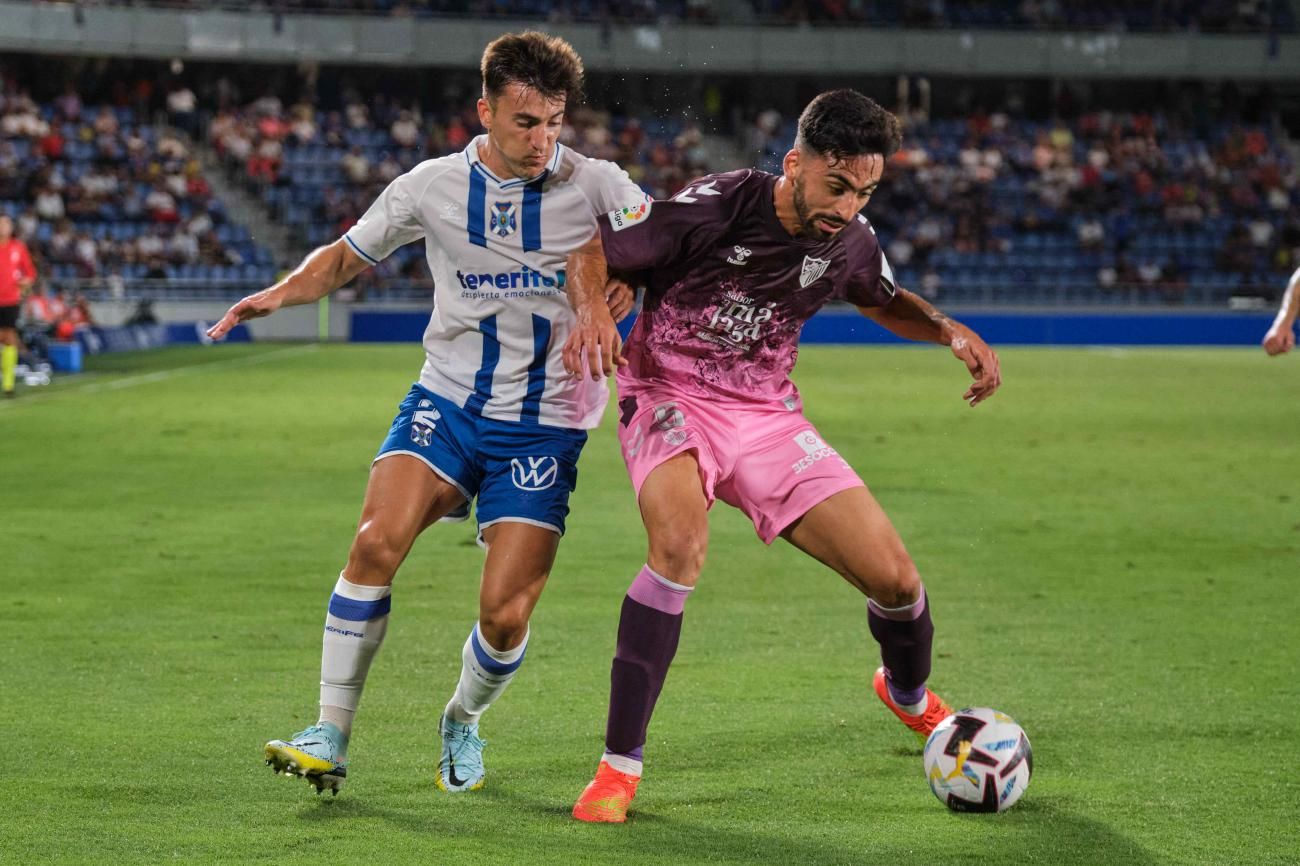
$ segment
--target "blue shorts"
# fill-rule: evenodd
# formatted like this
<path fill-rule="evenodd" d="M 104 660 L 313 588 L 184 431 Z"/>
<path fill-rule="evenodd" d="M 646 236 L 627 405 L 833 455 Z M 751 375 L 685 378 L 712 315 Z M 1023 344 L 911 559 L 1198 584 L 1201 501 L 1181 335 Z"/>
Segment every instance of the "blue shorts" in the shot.
<path fill-rule="evenodd" d="M 548 528 L 563 536 L 569 496 L 576 486 L 578 457 L 588 437 L 585 431 L 494 420 L 478 416 L 416 384 L 404 399 L 375 460 L 394 454 L 408 454 L 422 460 L 430 469 L 455 486 L 469 501 L 477 498 L 476 513 L 479 531 L 497 522 L 523 522 Z"/>

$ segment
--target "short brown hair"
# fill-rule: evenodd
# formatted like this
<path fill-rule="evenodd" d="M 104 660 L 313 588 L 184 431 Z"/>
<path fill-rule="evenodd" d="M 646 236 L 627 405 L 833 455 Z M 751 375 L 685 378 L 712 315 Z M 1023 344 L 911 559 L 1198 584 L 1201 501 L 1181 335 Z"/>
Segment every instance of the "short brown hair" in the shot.
<path fill-rule="evenodd" d="M 582 95 L 584 72 L 582 60 L 572 46 L 564 39 L 536 31 L 504 34 L 488 44 L 482 56 L 481 65 L 484 97 L 491 100 L 500 95 L 510 83 L 515 83 L 536 91 L 549 99 L 564 99 L 567 105 L 579 101 Z"/>

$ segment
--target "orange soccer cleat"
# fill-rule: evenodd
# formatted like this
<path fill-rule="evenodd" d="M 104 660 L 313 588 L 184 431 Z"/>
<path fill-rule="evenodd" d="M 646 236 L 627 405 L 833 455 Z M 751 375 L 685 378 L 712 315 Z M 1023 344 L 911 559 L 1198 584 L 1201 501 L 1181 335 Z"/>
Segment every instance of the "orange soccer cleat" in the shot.
<path fill-rule="evenodd" d="M 880 699 L 906 726 L 914 732 L 923 744 L 942 720 L 953 713 L 952 708 L 930 689 L 926 689 L 927 703 L 925 711 L 920 714 L 910 714 L 900 708 L 889 693 L 884 667 L 880 667 L 874 674 L 873 685 L 875 692 Z"/>
<path fill-rule="evenodd" d="M 575 805 L 572 813 L 574 818 L 587 822 L 610 823 L 622 823 L 626 821 L 629 807 L 635 795 L 640 778 L 618 771 L 602 760 L 593 780 L 585 789 Z"/>

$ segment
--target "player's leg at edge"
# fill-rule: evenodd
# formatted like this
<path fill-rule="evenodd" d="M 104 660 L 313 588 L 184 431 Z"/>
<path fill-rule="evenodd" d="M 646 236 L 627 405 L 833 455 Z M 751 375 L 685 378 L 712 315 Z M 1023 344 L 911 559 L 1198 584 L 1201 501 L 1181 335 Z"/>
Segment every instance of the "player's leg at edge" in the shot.
<path fill-rule="evenodd" d="M 481 581 L 479 618 L 462 648 L 462 669 L 458 684 L 440 719 L 439 730 L 442 741 L 437 786 L 451 794 L 483 788 L 486 772 L 482 757 L 486 742 L 478 736 L 479 720 L 488 707 L 502 695 L 523 662 L 529 637 L 529 618 L 546 584 L 561 538 L 553 529 L 505 519 L 484 528 L 482 535 L 488 550 Z"/>
<path fill-rule="evenodd" d="M 347 753 L 353 721 L 369 669 L 384 639 L 391 605 L 391 586 L 394 575 L 421 531 L 465 501 L 461 492 L 412 455 L 393 454 L 374 462 L 370 473 L 360 519 L 345 569 L 340 575 L 329 600 L 322 646 L 320 713 L 317 723 L 286 740 L 272 740 L 264 745 L 264 758 L 276 773 L 305 778 L 319 792 L 328 788 L 336 794 L 347 776 Z"/>
<path fill-rule="evenodd" d="M 647 563 L 635 577 L 623 601 L 613 664 L 605 746 L 595 777 L 580 796 L 573 809 L 575 819 L 595 823 L 624 823 L 643 773 L 643 752 L 649 721 L 679 643 L 686 599 L 696 584 L 705 559 L 708 539 L 707 502 L 700 479 L 700 467 L 693 451 L 671 457 L 645 477 L 638 498 L 648 538 Z"/>
<path fill-rule="evenodd" d="M 873 688 L 880 700 L 923 742 L 952 709 L 926 685 L 930 673 L 933 628 L 927 596 L 916 568 L 887 515 L 865 487 L 855 487 L 829 496 L 780 533 L 786 540 L 837 572 L 866 596 L 870 632 L 880 645 L 882 665 L 873 676 Z"/>

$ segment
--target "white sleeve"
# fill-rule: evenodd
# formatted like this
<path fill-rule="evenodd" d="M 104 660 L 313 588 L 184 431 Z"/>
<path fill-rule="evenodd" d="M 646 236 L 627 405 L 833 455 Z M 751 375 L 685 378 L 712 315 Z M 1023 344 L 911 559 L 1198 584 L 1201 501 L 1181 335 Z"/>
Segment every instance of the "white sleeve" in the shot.
<path fill-rule="evenodd" d="M 394 179 L 355 225 L 343 236 L 355 252 L 371 264 L 377 264 L 401 246 L 425 237 L 426 231 L 419 219 L 414 192 L 416 180 L 411 171 Z"/>
<path fill-rule="evenodd" d="M 635 208 L 651 199 L 632 179 L 625 170 L 609 161 L 586 158 L 584 169 L 578 176 L 578 182 L 593 208 L 593 217 L 626 208 Z"/>
<path fill-rule="evenodd" d="M 892 268 L 885 255 L 883 248 L 880 249 L 881 267 L 881 271 L 880 280 L 881 286 L 891 297 L 896 294 L 897 283 Z"/>

